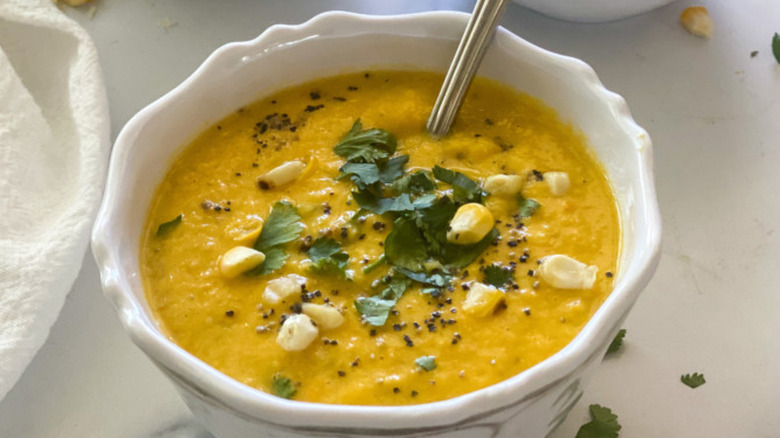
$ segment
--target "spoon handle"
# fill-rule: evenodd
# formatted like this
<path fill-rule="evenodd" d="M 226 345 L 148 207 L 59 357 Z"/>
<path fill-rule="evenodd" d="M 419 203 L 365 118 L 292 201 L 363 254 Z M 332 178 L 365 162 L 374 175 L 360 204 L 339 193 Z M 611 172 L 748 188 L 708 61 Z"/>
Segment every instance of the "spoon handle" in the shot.
<path fill-rule="evenodd" d="M 510 0 L 478 0 L 475 6 L 459 44 L 427 123 L 427 129 L 435 138 L 440 138 L 447 134 L 459 110 L 466 92 L 485 54 L 507 5 Z"/>

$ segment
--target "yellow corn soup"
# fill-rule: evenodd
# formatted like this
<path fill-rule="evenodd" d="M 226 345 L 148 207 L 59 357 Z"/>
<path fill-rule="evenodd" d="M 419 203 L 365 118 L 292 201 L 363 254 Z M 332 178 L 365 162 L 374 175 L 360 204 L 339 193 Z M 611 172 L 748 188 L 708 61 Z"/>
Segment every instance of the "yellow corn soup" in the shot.
<path fill-rule="evenodd" d="M 147 299 L 164 332 L 178 345 L 217 369 L 247 385 L 283 397 L 312 402 L 369 405 L 417 404 L 455 397 L 508 379 L 557 352 L 575 337 L 611 291 L 620 244 L 617 205 L 605 175 L 580 134 L 539 101 L 490 80 L 476 78 L 450 133 L 438 141 L 426 133 L 425 125 L 443 77 L 429 72 L 375 71 L 327 78 L 288 88 L 225 117 L 202 133 L 176 158 L 154 197 L 143 236 L 140 258 Z M 275 303 L 272 282 L 281 278 L 294 279 L 295 291 Z M 331 320 L 301 309 L 308 305 L 327 312 Z M 247 249 L 257 247 L 266 259 Z"/>

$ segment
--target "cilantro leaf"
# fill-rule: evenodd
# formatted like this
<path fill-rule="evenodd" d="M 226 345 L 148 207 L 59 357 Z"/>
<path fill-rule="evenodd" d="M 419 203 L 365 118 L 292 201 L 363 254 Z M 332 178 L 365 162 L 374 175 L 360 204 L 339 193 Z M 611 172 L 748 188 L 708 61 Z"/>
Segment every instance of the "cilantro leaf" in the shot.
<path fill-rule="evenodd" d="M 617 422 L 617 415 L 613 414 L 610 409 L 596 404 L 589 405 L 591 421 L 581 426 L 575 438 L 617 438 L 621 429 L 621 425 Z"/>
<path fill-rule="evenodd" d="M 333 239 L 329 238 L 318 238 L 312 245 L 307 252 L 313 263 L 309 268 L 310 272 L 321 274 L 327 274 L 336 275 L 346 280 L 351 278 L 347 271 L 349 263 L 349 255 L 345 252 L 341 250 L 341 244 Z"/>
<path fill-rule="evenodd" d="M 380 178 L 379 169 L 375 163 L 359 163 L 347 162 L 338 170 L 342 173 L 336 178 L 339 180 L 349 177 L 361 190 L 369 186 L 378 182 Z"/>
<path fill-rule="evenodd" d="M 177 217 L 167 222 L 165 222 L 159 225 L 156 232 L 156 236 L 158 238 L 167 236 L 170 232 L 178 226 L 181 222 L 183 215 L 179 214 Z"/>
<path fill-rule="evenodd" d="M 423 269 L 422 265 L 428 258 L 427 244 L 420 231 L 412 220 L 401 218 L 395 221 L 393 229 L 386 238 L 384 246 L 386 256 L 388 263 L 417 272 Z"/>
<path fill-rule="evenodd" d="M 447 245 L 446 234 L 449 224 L 457 209 L 457 205 L 454 204 L 449 197 L 443 196 L 432 203 L 430 207 L 415 211 L 413 216 L 415 223 L 422 233 L 428 245 L 428 252 L 436 257 L 440 257 L 444 246 Z M 424 198 L 422 196 L 414 201 L 416 202 Z"/>
<path fill-rule="evenodd" d="M 394 156 L 385 162 L 378 164 L 379 174 L 379 180 L 386 184 L 390 184 L 403 175 L 405 166 L 409 160 L 409 155 L 401 155 L 399 156 Z"/>
<path fill-rule="evenodd" d="M 272 387 L 272 393 L 277 396 L 287 399 L 291 399 L 297 392 L 296 384 L 290 379 L 278 373 L 273 376 Z"/>
<path fill-rule="evenodd" d="M 404 275 L 408 278 L 415 281 L 440 288 L 448 286 L 452 281 L 452 276 L 445 272 L 434 272 L 430 273 L 426 272 L 415 272 L 399 267 L 395 267 L 396 271 Z"/>
<path fill-rule="evenodd" d="M 377 296 L 373 296 L 369 297 L 360 297 L 355 300 L 354 304 L 359 313 L 361 314 L 364 321 L 374 326 L 382 326 L 386 323 L 389 313 L 397 301 L 384 299 Z"/>
<path fill-rule="evenodd" d="M 510 268 L 505 268 L 495 264 L 487 266 L 484 270 L 484 283 L 492 285 L 498 288 L 502 288 L 506 284 L 514 280 L 514 269 Z"/>
<path fill-rule="evenodd" d="M 469 178 L 464 174 L 441 167 L 437 165 L 433 169 L 434 178 L 449 184 L 453 187 L 455 200 L 460 203 L 477 202 L 482 202 L 482 199 L 486 194 L 478 183 Z"/>
<path fill-rule="evenodd" d="M 398 276 L 393 276 L 387 286 L 380 294 L 369 297 L 361 297 L 355 300 L 354 305 L 364 321 L 374 326 L 383 326 L 386 322 L 393 307 L 403 295 L 408 287 L 410 282 L 406 278 Z"/>
<path fill-rule="evenodd" d="M 414 210 L 421 210 L 429 208 L 433 206 L 436 202 L 438 198 L 435 193 L 428 193 L 420 196 L 415 199 L 412 204 Z"/>
<path fill-rule="evenodd" d="M 479 257 L 482 252 L 499 236 L 498 230 L 494 227 L 480 242 L 470 245 L 458 245 L 449 243 L 442 248 L 442 260 L 449 266 L 459 269 L 466 267 Z"/>
<path fill-rule="evenodd" d="M 436 187 L 435 183 L 427 171 L 419 170 L 417 172 L 404 175 L 396 180 L 391 185 L 391 189 L 398 193 L 423 193 L 433 191 Z"/>
<path fill-rule="evenodd" d="M 361 120 L 357 119 L 350 130 L 334 148 L 334 152 L 343 157 L 348 161 L 369 162 L 373 162 L 391 155 L 395 152 L 397 145 L 395 137 L 387 131 L 380 129 L 375 129 L 363 130 Z"/>
<path fill-rule="evenodd" d="M 437 368 L 437 364 L 436 364 L 434 356 L 421 356 L 415 360 L 415 364 L 417 365 L 426 371 L 432 371 Z"/>
<path fill-rule="evenodd" d="M 530 198 L 525 198 L 522 194 L 518 193 L 517 195 L 517 199 L 519 206 L 519 214 L 521 218 L 527 218 L 533 215 L 535 212 L 541 205 L 539 202 L 534 199 Z"/>
<path fill-rule="evenodd" d="M 408 194 L 402 194 L 397 197 L 385 198 L 380 197 L 369 191 L 360 191 L 358 192 L 352 192 L 353 197 L 360 207 L 380 215 L 389 212 L 394 212 L 411 211 L 415 208 Z"/>
<path fill-rule="evenodd" d="M 772 51 L 775 58 L 778 63 L 780 63 L 780 34 L 776 33 L 775 33 L 772 40 Z"/>
<path fill-rule="evenodd" d="M 287 243 L 297 239 L 304 226 L 299 222 L 301 218 L 298 214 L 297 209 L 292 205 L 285 201 L 281 201 L 274 204 L 271 212 L 265 222 L 260 235 L 254 246 L 255 249 L 265 253 L 267 249 Z"/>
<path fill-rule="evenodd" d="M 620 329 L 614 338 L 611 342 L 607 350 L 607 354 L 613 353 L 618 351 L 622 347 L 623 339 L 627 333 L 627 329 Z"/>
<path fill-rule="evenodd" d="M 703 374 L 697 373 L 687 374 L 681 376 L 681 382 L 691 388 L 696 388 L 706 383 L 706 381 Z"/>
<path fill-rule="evenodd" d="M 266 257 L 265 261 L 258 267 L 248 271 L 248 275 L 264 275 L 282 268 L 288 256 L 282 245 L 297 239 L 304 226 L 299 222 L 301 218 L 298 214 L 296 208 L 289 203 L 284 201 L 274 203 L 271 212 L 265 222 L 260 235 L 254 245 L 255 249 L 264 253 Z"/>
<path fill-rule="evenodd" d="M 285 250 L 281 247 L 273 247 L 264 251 L 266 257 L 263 263 L 259 266 L 248 272 L 247 274 L 256 275 L 265 275 L 275 271 L 283 267 L 288 257 L 289 257 Z"/>

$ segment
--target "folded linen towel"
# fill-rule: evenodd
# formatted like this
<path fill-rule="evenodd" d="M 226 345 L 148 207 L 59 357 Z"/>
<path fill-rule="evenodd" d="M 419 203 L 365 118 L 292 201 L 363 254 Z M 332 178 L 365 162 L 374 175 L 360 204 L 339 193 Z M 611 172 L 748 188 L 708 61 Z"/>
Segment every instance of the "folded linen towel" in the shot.
<path fill-rule="evenodd" d="M 109 121 L 106 94 L 95 48 L 86 32 L 55 7 L 50 0 L 1 0 L 0 5 L 0 400 L 10 390 L 45 340 L 79 271 L 88 241 L 88 234 L 102 191 L 109 144 Z"/>

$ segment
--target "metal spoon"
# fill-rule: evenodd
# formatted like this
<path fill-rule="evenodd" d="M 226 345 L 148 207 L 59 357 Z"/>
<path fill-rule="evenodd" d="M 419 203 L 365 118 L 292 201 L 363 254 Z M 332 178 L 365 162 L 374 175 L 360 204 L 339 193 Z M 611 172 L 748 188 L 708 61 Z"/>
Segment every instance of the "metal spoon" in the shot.
<path fill-rule="evenodd" d="M 461 106 L 465 94 L 485 54 L 507 5 L 510 0 L 478 0 L 475 6 L 459 44 L 427 123 L 427 129 L 435 138 L 440 138 L 447 134 Z"/>

